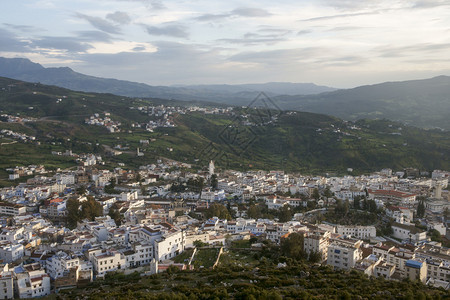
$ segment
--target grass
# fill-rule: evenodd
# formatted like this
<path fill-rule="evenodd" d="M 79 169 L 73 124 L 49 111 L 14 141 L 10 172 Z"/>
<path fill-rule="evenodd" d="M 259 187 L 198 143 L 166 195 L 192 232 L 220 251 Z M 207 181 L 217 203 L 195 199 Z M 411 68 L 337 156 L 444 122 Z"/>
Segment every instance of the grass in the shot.
<path fill-rule="evenodd" d="M 193 249 L 187 249 L 179 255 L 174 258 L 173 261 L 176 263 L 187 263 L 191 257 L 193 252 Z"/>
<path fill-rule="evenodd" d="M 219 266 L 225 268 L 234 266 L 241 267 L 253 267 L 258 265 L 260 261 L 255 257 L 256 251 L 240 250 L 237 248 L 235 249 L 228 249 L 228 251 L 222 254 L 219 262 Z"/>
<path fill-rule="evenodd" d="M 238 241 L 233 241 L 231 244 L 231 248 L 250 248 L 251 246 L 250 240 L 240 240 Z"/>
<path fill-rule="evenodd" d="M 219 251 L 219 249 L 214 248 L 210 248 L 208 249 L 199 249 L 194 257 L 193 264 L 195 268 L 195 269 L 204 268 L 211 268 L 214 264 L 217 258 Z"/>

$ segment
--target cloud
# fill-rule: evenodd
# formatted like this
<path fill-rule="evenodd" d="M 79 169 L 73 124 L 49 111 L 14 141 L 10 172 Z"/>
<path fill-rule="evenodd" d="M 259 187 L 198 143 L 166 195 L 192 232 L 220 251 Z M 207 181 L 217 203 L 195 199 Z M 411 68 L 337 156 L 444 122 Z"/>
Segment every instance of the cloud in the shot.
<path fill-rule="evenodd" d="M 26 52 L 30 50 L 28 47 L 30 43 L 22 40 L 13 33 L 5 29 L 0 28 L 0 51 L 9 52 Z"/>
<path fill-rule="evenodd" d="M 151 35 L 162 36 L 168 36 L 180 38 L 188 38 L 189 35 L 187 31 L 185 26 L 177 24 L 169 24 L 171 25 L 159 26 L 161 27 L 153 26 L 145 26 L 147 33 Z"/>
<path fill-rule="evenodd" d="M 244 7 L 242 8 L 238 8 L 232 11 L 231 10 L 231 15 L 233 15 L 245 17 L 266 17 L 272 15 L 272 14 L 267 11 L 263 9 L 257 8 Z"/>
<path fill-rule="evenodd" d="M 102 31 L 78 31 L 77 34 L 77 39 L 81 41 L 94 42 L 104 42 L 108 43 L 109 42 L 113 39 L 111 35 Z"/>
<path fill-rule="evenodd" d="M 138 52 L 147 50 L 146 49 L 146 47 L 144 46 L 137 46 L 132 49 L 132 50 Z"/>
<path fill-rule="evenodd" d="M 235 72 L 232 65 L 224 59 L 219 49 L 211 48 L 205 49 L 205 45 L 201 45 L 185 44 L 176 42 L 160 41 L 156 41 L 151 44 L 156 47 L 157 51 L 153 52 L 124 52 L 113 54 L 84 54 L 77 56 L 78 61 L 84 61 L 78 64 L 76 69 L 88 74 L 99 76 L 110 73 L 129 80 L 140 82 L 144 81 L 150 84 L 173 83 L 185 83 L 191 80 L 198 82 L 207 82 L 216 78 L 224 78 L 225 74 L 229 71 L 229 76 Z M 152 69 L 152 73 L 147 71 Z M 120 69 L 120 73 L 116 72 Z"/>
<path fill-rule="evenodd" d="M 257 30 L 258 32 L 271 33 L 289 33 L 292 31 L 288 29 L 278 28 L 261 28 Z"/>
<path fill-rule="evenodd" d="M 47 36 L 39 39 L 33 40 L 33 46 L 41 48 L 50 49 L 65 50 L 69 52 L 85 52 L 94 47 L 89 44 L 84 42 L 81 42 L 73 38 L 69 37 L 51 37 Z"/>
<path fill-rule="evenodd" d="M 104 19 L 97 17 L 89 16 L 84 14 L 78 13 L 77 12 L 76 16 L 81 19 L 83 19 L 87 21 L 93 26 L 98 29 L 105 32 L 113 34 L 120 34 L 121 32 L 119 28 L 115 25 Z"/>
<path fill-rule="evenodd" d="M 151 1 L 149 1 L 152 9 L 157 10 L 162 10 L 168 8 L 164 5 L 163 1 L 155 0 Z"/>
<path fill-rule="evenodd" d="M 412 8 L 432 8 L 442 6 L 449 6 L 450 4 L 447 0 L 421 0 L 413 2 Z"/>
<path fill-rule="evenodd" d="M 167 8 L 161 0 L 117 0 L 115 1 L 128 2 L 138 2 L 143 3 L 146 7 L 147 8 L 153 10 L 163 10 Z M 111 0 L 107 0 L 105 1 L 109 1 Z"/>
<path fill-rule="evenodd" d="M 391 46 L 379 47 L 373 51 L 377 52 L 379 57 L 390 58 L 406 57 L 414 54 L 417 56 L 418 53 L 421 56 L 427 54 L 443 51 L 447 52 L 450 51 L 450 43 L 437 43 L 433 44 L 429 43 L 422 43 L 400 47 L 395 47 Z"/>
<path fill-rule="evenodd" d="M 41 29 L 33 26 L 25 25 L 20 25 L 5 23 L 2 24 L 4 25 L 15 30 L 17 30 L 28 33 L 33 32 L 45 31 L 43 30 L 45 29 Z"/>
<path fill-rule="evenodd" d="M 335 19 L 344 18 L 354 17 L 358 16 L 371 15 L 378 14 L 377 10 L 373 12 L 368 12 L 352 13 L 338 14 L 326 16 L 317 17 L 299 20 L 299 21 L 303 22 L 312 21 L 319 21 Z"/>
<path fill-rule="evenodd" d="M 367 28 L 367 27 L 348 26 L 339 26 L 326 30 L 329 31 L 350 31 L 359 30 Z"/>
<path fill-rule="evenodd" d="M 131 21 L 131 19 L 127 13 L 125 12 L 115 11 L 117 12 L 111 13 L 106 15 L 106 19 L 108 19 L 118 24 L 122 25 L 129 24 Z"/>
<path fill-rule="evenodd" d="M 226 39 L 219 39 L 216 41 L 229 43 L 233 44 L 250 45 L 264 44 L 268 45 L 272 45 L 279 42 L 286 41 L 286 39 L 282 38 L 252 38 L 244 37 L 246 38 Z"/>
<path fill-rule="evenodd" d="M 350 0 L 322 0 L 321 2 L 326 6 L 327 6 L 342 10 L 356 10 L 365 8 L 373 6 L 378 4 L 380 2 L 378 1 L 370 1 Z"/>
<path fill-rule="evenodd" d="M 196 20 L 201 21 L 217 21 L 229 18 L 230 16 L 231 18 L 231 14 L 227 13 L 223 14 L 205 14 L 195 18 Z"/>
<path fill-rule="evenodd" d="M 196 20 L 201 21 L 218 21 L 230 18 L 237 17 L 249 17 L 254 18 L 267 17 L 273 15 L 266 10 L 258 8 L 242 7 L 241 7 L 228 12 L 216 14 L 204 14 L 200 16 L 195 18 Z"/>
<path fill-rule="evenodd" d="M 237 62 L 262 64 L 269 65 L 285 65 L 290 64 L 295 65 L 302 61 L 311 60 L 312 57 L 316 57 L 321 54 L 326 53 L 326 49 L 317 47 L 307 47 L 305 48 L 282 49 L 263 51 L 253 51 L 243 52 L 230 56 L 229 60 Z"/>
<path fill-rule="evenodd" d="M 244 34 L 242 38 L 238 38 L 230 39 L 232 38 L 223 39 L 219 39 L 216 41 L 229 43 L 234 44 L 247 45 L 245 46 L 251 45 L 264 44 L 271 45 L 288 40 L 284 37 L 292 32 L 289 30 L 278 30 L 273 30 L 268 30 L 255 32 L 251 32 Z M 264 32 L 263 34 L 257 32 Z"/>
<path fill-rule="evenodd" d="M 297 32 L 297 35 L 300 36 L 300 35 L 304 35 L 308 34 L 312 32 L 311 30 L 301 30 Z"/>

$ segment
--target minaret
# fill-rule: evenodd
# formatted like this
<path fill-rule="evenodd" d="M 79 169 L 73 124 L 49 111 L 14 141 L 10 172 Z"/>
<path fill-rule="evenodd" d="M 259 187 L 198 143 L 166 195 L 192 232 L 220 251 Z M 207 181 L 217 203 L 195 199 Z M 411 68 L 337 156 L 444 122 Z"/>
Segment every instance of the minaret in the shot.
<path fill-rule="evenodd" d="M 441 199 L 442 195 L 442 186 L 440 182 L 437 182 L 435 188 L 435 195 L 434 195 L 436 199 Z"/>
<path fill-rule="evenodd" d="M 215 170 L 214 162 L 211 160 L 209 164 L 209 175 L 212 176 L 214 174 Z"/>

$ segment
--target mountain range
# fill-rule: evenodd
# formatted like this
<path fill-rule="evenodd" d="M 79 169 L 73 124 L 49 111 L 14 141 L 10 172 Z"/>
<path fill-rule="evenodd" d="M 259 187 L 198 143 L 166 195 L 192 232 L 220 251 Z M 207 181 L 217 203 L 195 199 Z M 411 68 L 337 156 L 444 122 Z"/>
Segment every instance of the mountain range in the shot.
<path fill-rule="evenodd" d="M 148 97 L 189 101 L 201 101 L 214 102 L 229 105 L 246 106 L 262 92 L 266 93 L 269 98 L 281 109 L 302 111 L 326 114 L 338 117 L 346 120 L 371 119 L 388 119 L 423 128 L 439 128 L 450 131 L 450 76 L 440 76 L 429 79 L 397 82 L 389 82 L 346 89 L 337 90 L 326 86 L 320 86 L 310 83 L 285 83 L 277 82 L 261 84 L 165 86 L 153 86 L 141 83 L 112 79 L 101 78 L 78 73 L 67 67 L 53 68 L 46 68 L 41 65 L 22 58 L 0 58 L 0 76 L 32 82 L 39 82 L 80 91 L 106 93 L 132 97 Z"/>
<path fill-rule="evenodd" d="M 245 105 L 262 91 L 272 96 L 282 95 L 315 94 L 337 90 L 334 88 L 323 86 L 319 86 L 312 83 L 293 83 L 279 82 L 259 84 L 225 85 L 227 84 L 215 85 L 169 86 L 153 86 L 141 83 L 85 75 L 74 71 L 68 67 L 46 68 L 39 64 L 23 58 L 0 58 L 0 76 L 31 82 L 39 82 L 43 84 L 54 85 L 74 90 L 89 92 L 108 93 L 130 97 L 148 97 L 168 99 L 214 101 L 212 102 L 231 103 L 241 105 Z"/>

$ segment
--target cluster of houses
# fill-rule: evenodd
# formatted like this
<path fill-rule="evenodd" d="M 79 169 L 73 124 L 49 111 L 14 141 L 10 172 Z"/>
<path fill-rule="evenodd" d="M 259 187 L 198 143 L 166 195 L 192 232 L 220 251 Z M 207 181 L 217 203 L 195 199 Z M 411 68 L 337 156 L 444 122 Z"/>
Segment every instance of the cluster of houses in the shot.
<path fill-rule="evenodd" d="M 9 180 L 14 180 L 18 179 L 23 176 L 28 176 L 47 173 L 44 166 L 42 165 L 36 166 L 38 165 L 30 165 L 26 167 L 24 166 L 17 166 L 13 168 L 7 168 L 6 171 L 10 173 L 9 176 Z"/>
<path fill-rule="evenodd" d="M 14 131 L 6 129 L 3 129 L 0 131 L 1 135 L 13 138 L 24 142 L 29 141 L 36 141 L 36 137 L 27 135 L 23 133 L 14 132 Z"/>
<path fill-rule="evenodd" d="M 438 230 L 442 236 L 447 236 L 448 226 L 444 214 L 449 206 L 450 195 L 447 189 L 449 172 L 435 170 L 430 178 L 405 178 L 394 175 L 388 170 L 367 176 L 313 177 L 287 174 L 281 171 L 253 171 L 247 172 L 225 171 L 217 175 L 217 188 L 190 189 L 187 183 L 199 178 L 210 179 L 215 172 L 214 163 L 210 163 L 208 171 L 193 173 L 185 171 L 191 165 L 171 160 L 161 160 L 154 164 L 141 167 L 136 171 L 118 168 L 111 170 L 96 169 L 91 166 L 81 166 L 75 171 L 60 172 L 48 177 L 41 174 L 16 186 L 0 189 L 0 267 L 0 281 L 4 282 L 4 289 L 0 289 L 0 298 L 22 298 L 42 296 L 61 289 L 81 286 L 115 271 L 130 273 L 136 271 L 152 274 L 166 269 L 173 259 L 187 248 L 194 247 L 196 240 L 211 245 L 225 245 L 234 240 L 257 238 L 279 243 L 293 233 L 302 233 L 304 237 L 304 250 L 308 255 L 318 254 L 322 263 L 341 269 L 357 269 L 370 276 L 398 279 L 407 278 L 446 288 L 450 281 L 450 251 L 437 242 L 431 242 L 425 230 L 414 225 L 418 196 L 426 197 L 426 215 L 420 221 L 425 228 Z M 308 201 L 315 201 L 318 207 L 332 205 L 336 197 L 351 203 L 359 196 L 374 200 L 377 206 L 384 209 L 384 217 L 392 221 L 392 234 L 388 236 L 377 236 L 377 228 L 373 226 L 341 225 L 331 224 L 310 225 L 300 217 L 284 223 L 273 220 L 247 218 L 244 204 L 250 199 L 263 200 L 269 209 L 279 209 L 286 205 L 290 207 L 308 207 Z M 82 204 L 91 197 L 100 205 L 103 214 L 92 220 L 80 220 L 72 231 L 65 227 L 68 210 L 68 199 L 75 198 Z M 238 218 L 231 220 L 223 220 L 216 217 L 201 222 L 186 213 L 206 210 L 212 202 L 228 202 Z M 118 194 L 105 194 L 103 188 L 112 182 L 122 182 L 114 188 Z M 185 186 L 185 190 L 171 191 L 173 181 Z M 120 215 L 120 221 L 109 216 L 112 208 Z M 336 196 L 327 198 L 322 191 L 326 188 Z M 316 190 L 322 193 L 317 200 L 311 196 Z M 76 191 L 81 187 L 87 188 L 87 194 Z M 184 265 L 176 265 L 181 268 L 191 268 Z"/>
<path fill-rule="evenodd" d="M 162 104 L 154 107 L 153 105 L 148 106 L 134 107 L 130 107 L 130 109 L 136 109 L 150 116 L 162 117 L 166 115 L 171 115 L 176 113 L 179 114 L 185 114 L 189 112 L 198 112 L 206 114 L 229 114 L 233 111 L 233 107 L 222 108 L 212 107 L 207 107 L 191 106 L 187 107 L 171 106 L 167 106 Z"/>
<path fill-rule="evenodd" d="M 9 123 L 17 123 L 28 122 L 32 122 L 36 121 L 36 119 L 31 117 L 26 117 L 16 116 L 5 114 L 1 114 L 0 117 L 4 119 Z M 28 109 L 33 109 L 33 107 L 29 107 Z"/>
<path fill-rule="evenodd" d="M 212 108 L 192 106 L 190 107 L 166 106 L 162 104 L 157 106 L 150 106 L 130 107 L 131 110 L 135 109 L 141 112 L 146 114 L 154 119 L 145 124 L 135 123 L 132 124 L 132 127 L 137 128 L 144 128 L 148 131 L 152 133 L 154 129 L 161 127 L 176 127 L 176 124 L 173 122 L 172 117 L 175 114 L 183 114 L 195 112 L 198 112 L 206 114 L 231 114 L 233 108 L 230 107 L 226 108 L 218 108 L 210 107 Z"/>
<path fill-rule="evenodd" d="M 89 125 L 104 126 L 111 133 L 120 132 L 120 127 L 121 123 L 117 121 L 113 121 L 110 117 L 110 113 L 106 112 L 104 112 L 104 116 L 103 117 L 98 113 L 96 113 L 92 116 L 85 120 L 85 123 Z"/>

